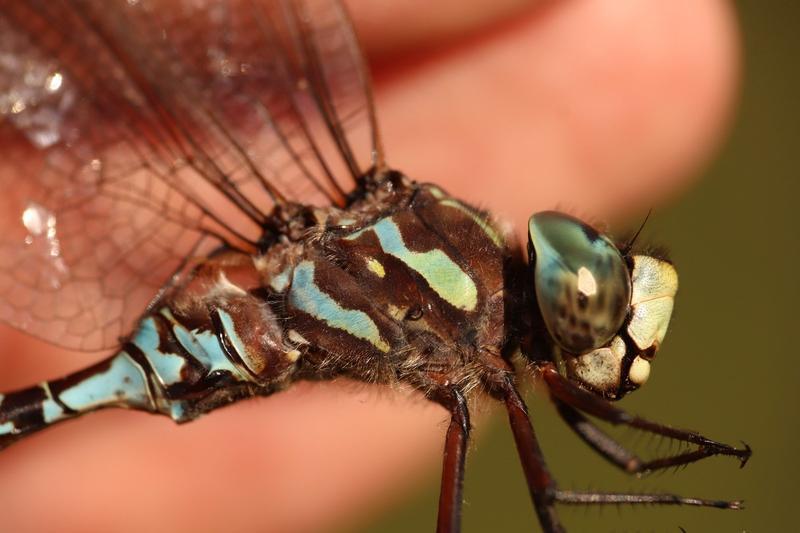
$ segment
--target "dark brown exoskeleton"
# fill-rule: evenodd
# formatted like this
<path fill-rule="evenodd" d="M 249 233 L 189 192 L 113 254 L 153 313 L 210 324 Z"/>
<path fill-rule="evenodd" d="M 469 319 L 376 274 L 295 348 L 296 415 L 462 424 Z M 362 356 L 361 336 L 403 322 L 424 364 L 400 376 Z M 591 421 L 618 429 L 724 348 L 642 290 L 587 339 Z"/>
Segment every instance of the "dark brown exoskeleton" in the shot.
<path fill-rule="evenodd" d="M 650 364 L 666 333 L 678 280 L 670 262 L 620 247 L 579 220 L 551 211 L 530 217 L 527 252 L 485 212 L 463 203 L 434 185 L 419 184 L 387 167 L 379 140 L 367 76 L 351 27 L 340 5 L 328 0 L 259 3 L 213 0 L 205 4 L 75 1 L 0 3 L 0 138 L 5 144 L 0 179 L 12 183 L 0 244 L 0 319 L 60 345 L 88 350 L 115 349 L 111 357 L 78 373 L 0 396 L 0 449 L 52 424 L 101 408 L 124 407 L 159 413 L 182 423 L 243 398 L 271 395 L 297 381 L 347 377 L 366 382 L 407 385 L 449 410 L 437 530 L 458 532 L 464 462 L 470 428 L 468 401 L 487 396 L 505 404 L 533 501 L 545 532 L 562 531 L 555 504 L 658 503 L 738 509 L 742 504 L 659 494 L 578 493 L 559 489 L 546 467 L 517 384 L 519 366 L 545 384 L 564 421 L 597 452 L 628 473 L 644 473 L 717 455 L 732 455 L 745 463 L 751 452 L 627 414 L 609 403 L 640 387 L 649 377 Z M 595 426 L 585 415 L 696 445 L 693 450 L 650 461 L 641 460 Z M 356 185 L 347 193 L 341 183 L 350 177 Z"/>

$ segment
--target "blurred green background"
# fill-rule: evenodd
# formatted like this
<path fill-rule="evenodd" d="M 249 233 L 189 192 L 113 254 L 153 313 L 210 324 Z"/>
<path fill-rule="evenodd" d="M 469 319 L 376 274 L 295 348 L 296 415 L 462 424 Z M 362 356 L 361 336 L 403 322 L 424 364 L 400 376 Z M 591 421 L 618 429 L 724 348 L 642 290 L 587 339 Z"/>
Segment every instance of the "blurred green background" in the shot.
<path fill-rule="evenodd" d="M 670 208 L 660 210 L 647 229 L 647 238 L 668 244 L 681 276 L 681 291 L 668 340 L 645 392 L 629 397 L 621 406 L 656 420 L 703 431 L 708 436 L 733 444 L 745 439 L 755 454 L 743 471 L 729 458 L 713 458 L 676 473 L 670 472 L 636 481 L 606 464 L 570 433 L 544 398 L 528 394 L 528 402 L 550 468 L 564 488 L 627 491 L 672 491 L 688 496 L 746 500 L 746 511 L 735 512 L 693 508 L 561 508 L 562 519 L 569 531 L 679 531 L 679 525 L 689 532 L 773 532 L 794 530 L 800 475 L 797 411 L 800 397 L 800 353 L 794 340 L 800 330 L 798 276 L 800 256 L 800 95 L 800 2 L 741 2 L 737 2 L 744 43 L 744 79 L 740 107 L 730 139 L 699 185 Z M 463 525 L 464 532 L 536 530 L 536 520 L 504 413 L 496 410 L 481 426 L 468 458 Z M 381 532 L 430 531 L 435 521 L 439 471 L 430 471 L 427 480 L 403 505 L 377 520 L 352 531 Z M 659 442 L 641 442 L 638 450 L 657 452 Z"/>

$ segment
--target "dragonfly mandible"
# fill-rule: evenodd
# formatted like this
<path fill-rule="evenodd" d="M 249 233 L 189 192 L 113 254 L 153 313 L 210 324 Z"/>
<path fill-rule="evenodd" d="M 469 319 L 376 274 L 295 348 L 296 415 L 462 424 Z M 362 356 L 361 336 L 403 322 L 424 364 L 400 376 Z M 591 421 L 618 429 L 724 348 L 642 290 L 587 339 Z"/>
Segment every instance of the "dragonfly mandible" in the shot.
<path fill-rule="evenodd" d="M 7 183 L 0 241 L 0 320 L 60 346 L 112 353 L 105 360 L 64 377 L 0 395 L 0 449 L 47 427 L 101 408 L 122 407 L 168 416 L 180 424 L 245 398 L 273 395 L 299 381 L 345 377 L 370 383 L 406 385 L 445 408 L 452 417 L 446 435 L 437 530 L 459 531 L 465 457 L 471 429 L 468 402 L 483 398 L 504 404 L 540 523 L 546 532 L 563 531 L 556 504 L 677 504 L 737 509 L 741 502 L 688 498 L 670 494 L 578 492 L 560 489 L 545 462 L 517 384 L 529 372 L 545 385 L 562 418 L 593 450 L 633 475 L 688 464 L 713 455 L 730 455 L 745 463 L 751 452 L 625 413 L 611 403 L 644 385 L 668 326 L 678 282 L 675 267 L 665 258 L 636 251 L 633 240 L 618 243 L 575 217 L 553 211 L 534 213 L 529 222 L 527 247 L 519 246 L 490 213 L 465 203 L 434 184 L 420 183 L 388 166 L 380 138 L 367 70 L 345 10 L 334 0 L 173 2 L 77 0 L 5 3 L 0 10 L 0 138 L 5 149 L 0 174 Z M 586 415 L 694 445 L 691 450 L 645 462 L 599 429 Z"/>

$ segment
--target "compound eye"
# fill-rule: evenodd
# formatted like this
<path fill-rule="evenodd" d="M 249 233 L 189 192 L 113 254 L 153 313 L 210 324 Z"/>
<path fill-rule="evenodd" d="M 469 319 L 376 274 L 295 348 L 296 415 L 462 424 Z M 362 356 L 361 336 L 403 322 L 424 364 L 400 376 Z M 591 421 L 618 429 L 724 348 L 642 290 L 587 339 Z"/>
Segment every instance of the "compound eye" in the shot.
<path fill-rule="evenodd" d="M 621 327 L 627 313 L 631 297 L 631 281 L 628 269 L 620 252 L 610 240 L 579 220 L 558 212 L 542 212 L 532 216 L 529 221 L 529 237 L 535 257 L 534 283 L 538 303 L 544 322 L 555 342 L 569 353 L 580 354 L 606 345 Z"/>

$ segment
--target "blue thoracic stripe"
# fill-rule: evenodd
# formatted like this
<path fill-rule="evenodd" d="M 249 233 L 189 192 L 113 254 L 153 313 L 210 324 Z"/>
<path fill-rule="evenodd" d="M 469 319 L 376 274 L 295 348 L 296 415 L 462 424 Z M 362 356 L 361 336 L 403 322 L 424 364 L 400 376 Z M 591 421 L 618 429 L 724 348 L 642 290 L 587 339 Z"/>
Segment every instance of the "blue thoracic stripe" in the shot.
<path fill-rule="evenodd" d="M 409 249 L 404 242 L 400 229 L 390 216 L 380 220 L 372 226 L 363 229 L 347 237 L 352 240 L 357 238 L 366 231 L 373 230 L 379 240 L 381 247 L 386 254 L 394 256 L 423 277 L 431 288 L 443 299 L 450 304 L 459 309 L 470 311 L 474 310 L 477 304 L 477 288 L 470 275 L 457 264 L 443 250 L 435 249 L 424 252 L 416 252 Z"/>
<path fill-rule="evenodd" d="M 314 263 L 310 261 L 303 261 L 296 266 L 293 272 L 292 283 L 288 295 L 289 303 L 294 307 L 324 322 L 330 327 L 342 330 L 354 336 L 370 343 L 382 352 L 388 352 L 390 348 L 389 344 L 382 338 L 375 322 L 363 311 L 344 308 L 329 295 L 323 292 L 316 284 L 314 280 Z"/>

